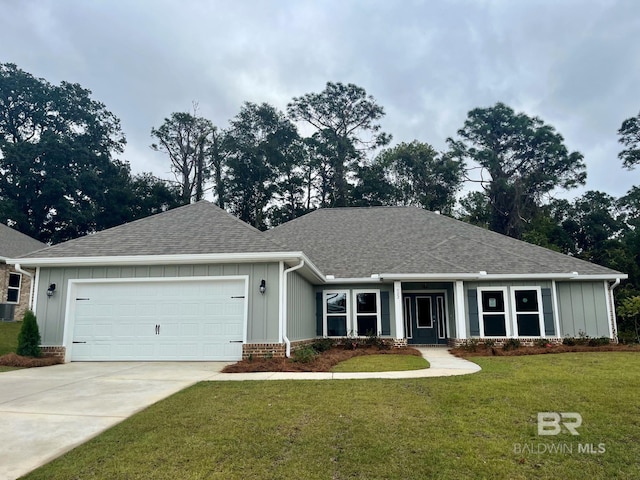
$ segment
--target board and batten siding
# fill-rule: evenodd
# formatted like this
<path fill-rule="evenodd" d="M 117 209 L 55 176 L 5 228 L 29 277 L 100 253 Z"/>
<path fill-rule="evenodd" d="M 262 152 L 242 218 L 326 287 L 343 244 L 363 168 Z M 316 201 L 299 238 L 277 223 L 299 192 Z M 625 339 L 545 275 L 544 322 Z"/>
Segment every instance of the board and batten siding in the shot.
<path fill-rule="evenodd" d="M 606 299 L 606 293 L 604 282 L 580 282 L 573 281 L 569 282 L 556 282 L 561 332 L 563 336 L 577 337 L 582 332 L 591 337 L 609 337 L 610 333 Z"/>
<path fill-rule="evenodd" d="M 316 338 L 316 308 L 315 301 L 314 286 L 295 271 L 288 274 L 287 283 L 287 336 L 290 341 L 304 340 Z"/>
<path fill-rule="evenodd" d="M 43 345 L 51 346 L 62 345 L 63 339 L 68 280 L 85 279 L 152 278 L 168 278 L 202 276 L 223 276 L 244 275 L 248 276 L 248 313 L 247 342 L 279 342 L 279 263 L 265 263 L 243 264 L 230 263 L 209 265 L 164 265 L 136 266 L 82 267 L 40 267 L 36 311 Z M 49 297 L 45 293 L 51 283 L 56 284 L 55 296 Z M 263 296 L 259 293 L 258 288 L 262 279 L 266 281 L 267 290 Z"/>

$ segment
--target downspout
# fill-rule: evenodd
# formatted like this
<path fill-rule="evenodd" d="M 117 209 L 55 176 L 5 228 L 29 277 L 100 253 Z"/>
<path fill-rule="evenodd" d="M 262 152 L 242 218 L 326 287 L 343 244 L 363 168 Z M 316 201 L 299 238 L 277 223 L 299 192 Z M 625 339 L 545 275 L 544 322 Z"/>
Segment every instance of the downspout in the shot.
<path fill-rule="evenodd" d="M 285 353 L 286 357 L 290 357 L 291 350 L 291 346 L 290 341 L 287 336 L 288 305 L 287 290 L 288 281 L 287 283 L 288 274 L 303 267 L 305 265 L 305 261 L 301 260 L 299 264 L 284 270 L 283 273 L 283 284 L 281 294 L 282 304 L 282 321 L 281 323 L 282 327 L 281 335 L 284 342 L 286 346 L 286 351 Z"/>
<path fill-rule="evenodd" d="M 30 283 L 29 306 L 29 310 L 33 311 L 33 301 L 34 283 L 33 274 L 21 268 L 20 263 L 15 263 L 14 267 L 16 271 L 29 277 L 30 277 Z"/>
<path fill-rule="evenodd" d="M 615 299 L 613 294 L 613 290 L 619 285 L 621 281 L 620 278 L 616 278 L 613 284 L 609 286 L 610 297 L 611 307 L 611 314 L 612 316 L 610 320 L 613 336 L 617 344 L 618 342 L 618 334 L 616 317 L 615 304 Z"/>

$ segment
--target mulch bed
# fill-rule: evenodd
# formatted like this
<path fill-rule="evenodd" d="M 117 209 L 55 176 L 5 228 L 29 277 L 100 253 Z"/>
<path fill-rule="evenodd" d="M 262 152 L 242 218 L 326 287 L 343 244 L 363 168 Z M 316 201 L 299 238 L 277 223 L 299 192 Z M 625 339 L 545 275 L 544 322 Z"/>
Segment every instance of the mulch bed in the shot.
<path fill-rule="evenodd" d="M 640 345 L 611 344 L 598 346 L 578 345 L 571 346 L 567 345 L 555 345 L 547 347 L 527 346 L 522 346 L 516 349 L 505 350 L 501 347 L 487 347 L 479 345 L 475 351 L 459 347 L 449 351 L 456 356 L 461 357 L 494 356 L 516 356 L 563 353 L 572 352 L 601 352 L 605 351 L 628 352 L 640 352 Z"/>
<path fill-rule="evenodd" d="M 225 367 L 221 372 L 226 373 L 271 372 L 328 372 L 337 364 L 354 357 L 365 355 L 394 354 L 421 356 L 420 352 L 414 348 L 407 347 L 387 349 L 379 349 L 375 347 L 368 347 L 358 348 L 354 350 L 348 350 L 344 348 L 335 347 L 327 351 L 320 353 L 312 362 L 306 363 L 296 362 L 291 358 L 255 358 L 251 360 L 243 360 L 234 364 Z"/>
<path fill-rule="evenodd" d="M 63 363 L 62 358 L 51 356 L 45 356 L 37 358 L 33 357 L 20 356 L 15 353 L 9 353 L 4 355 L 0 356 L 0 365 L 11 367 L 21 367 L 25 368 L 49 366 Z"/>

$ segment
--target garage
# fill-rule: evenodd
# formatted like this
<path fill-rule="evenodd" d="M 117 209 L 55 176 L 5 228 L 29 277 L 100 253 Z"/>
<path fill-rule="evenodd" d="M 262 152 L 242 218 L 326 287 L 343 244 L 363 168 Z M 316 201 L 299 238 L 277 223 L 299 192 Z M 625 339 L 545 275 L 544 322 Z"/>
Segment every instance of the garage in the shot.
<path fill-rule="evenodd" d="M 71 361 L 233 361 L 241 359 L 245 331 L 247 304 L 246 298 L 246 277 L 159 279 L 76 282 L 70 290 L 70 323 L 68 327 L 73 336 L 67 343 Z"/>

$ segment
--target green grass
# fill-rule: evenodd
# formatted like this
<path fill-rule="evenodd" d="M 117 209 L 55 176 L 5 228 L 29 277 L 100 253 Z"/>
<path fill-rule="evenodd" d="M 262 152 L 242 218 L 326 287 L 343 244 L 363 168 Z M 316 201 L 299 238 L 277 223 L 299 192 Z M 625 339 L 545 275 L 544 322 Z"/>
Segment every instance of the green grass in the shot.
<path fill-rule="evenodd" d="M 22 325 L 22 322 L 0 322 L 0 356 L 9 353 L 16 352 L 18 341 L 18 335 Z M 9 367 L 0 365 L 0 373 L 18 369 L 15 367 Z"/>
<path fill-rule="evenodd" d="M 29 475 L 27 479 L 264 479 L 287 478 L 322 479 L 529 479 L 640 478 L 640 354 L 607 352 L 511 357 L 489 357 L 473 359 L 484 369 L 477 374 L 453 377 L 389 380 L 202 382 L 154 405 Z M 564 433 L 556 437 L 537 436 L 537 412 L 579 412 L 584 420 L 577 437 Z M 573 453 L 517 453 L 518 444 L 551 446 L 557 443 L 572 447 Z M 578 453 L 578 444 L 602 444 L 606 450 L 603 454 Z"/>
<path fill-rule="evenodd" d="M 2 355 L 16 351 L 18 342 L 18 336 L 22 323 L 20 322 L 0 322 L 0 355 Z"/>
<path fill-rule="evenodd" d="M 395 371 L 400 371 L 424 369 L 429 367 L 428 361 L 421 357 L 410 355 L 402 355 L 396 354 L 394 355 L 368 355 L 355 357 L 340 363 L 333 367 L 332 372 L 372 372 Z"/>

